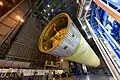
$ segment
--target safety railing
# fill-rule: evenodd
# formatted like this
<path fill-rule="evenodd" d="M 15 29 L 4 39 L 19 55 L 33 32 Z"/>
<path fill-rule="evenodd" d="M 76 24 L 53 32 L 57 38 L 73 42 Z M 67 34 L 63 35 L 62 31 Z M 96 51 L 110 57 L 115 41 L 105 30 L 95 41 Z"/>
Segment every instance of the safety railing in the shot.
<path fill-rule="evenodd" d="M 109 69 L 113 76 L 115 80 L 119 80 L 120 78 L 120 70 L 119 59 L 118 57 L 114 52 L 110 46 L 108 42 L 106 42 L 102 36 L 101 34 L 101 36 L 97 36 L 91 26 L 89 22 L 89 18 L 86 16 L 91 13 L 90 12 L 91 9 L 87 9 L 85 14 L 82 18 L 78 17 L 78 19 L 81 25 L 83 24 L 82 21 L 83 20 L 86 25 L 85 27 L 86 27 L 88 28 L 91 33 L 92 37 L 98 48 L 101 53 L 102 56 Z M 119 17 L 120 15 L 116 13 L 119 13 L 117 12 L 109 6 L 104 3 L 102 2 L 104 1 L 99 0 L 90 0 L 90 3 L 88 5 L 90 8 L 92 1 L 93 1 L 99 6 L 104 9 L 104 10 L 108 12 L 108 14 L 110 14 L 115 20 L 119 22 L 119 19 L 114 16 L 118 16 Z M 104 28 L 102 24 L 100 23 L 98 19 L 96 19 L 97 25 L 99 25 Z M 117 44 L 116 46 L 118 47 L 118 50 L 120 46 L 118 45 L 115 40 L 113 40 L 115 44 Z M 86 31 L 84 32 L 87 34 L 88 34 Z M 82 27 L 84 28 L 84 27 L 83 25 Z M 111 37 L 108 33 L 107 35 L 109 35 Z"/>

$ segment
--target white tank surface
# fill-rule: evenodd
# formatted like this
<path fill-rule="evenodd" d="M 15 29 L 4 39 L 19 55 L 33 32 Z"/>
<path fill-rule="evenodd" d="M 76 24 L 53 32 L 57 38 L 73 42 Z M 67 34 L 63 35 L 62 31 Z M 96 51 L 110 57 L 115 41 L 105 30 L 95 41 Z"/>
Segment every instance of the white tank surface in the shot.
<path fill-rule="evenodd" d="M 87 42 L 77 28 L 73 22 L 70 18 L 68 14 L 64 13 L 62 13 L 58 15 L 53 18 L 47 25 L 43 31 L 40 37 L 38 45 L 39 46 L 39 50 L 42 52 L 57 56 L 63 57 L 64 59 L 72 61 L 79 63 L 81 63 L 89 66 L 96 67 L 100 65 L 100 61 L 99 59 L 92 49 L 88 44 Z"/>

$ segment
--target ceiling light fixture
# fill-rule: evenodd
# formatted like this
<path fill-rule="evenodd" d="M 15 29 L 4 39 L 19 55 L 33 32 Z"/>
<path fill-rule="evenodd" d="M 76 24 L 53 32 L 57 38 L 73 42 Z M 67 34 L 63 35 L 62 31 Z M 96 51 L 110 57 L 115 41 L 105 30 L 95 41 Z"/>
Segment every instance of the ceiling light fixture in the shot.
<path fill-rule="evenodd" d="M 93 37 L 89 35 L 88 34 L 87 38 L 90 39 Z"/>
<path fill-rule="evenodd" d="M 0 6 L 3 6 L 3 2 L 0 1 Z"/>
<path fill-rule="evenodd" d="M 24 22 L 24 19 L 19 20 L 22 22 Z"/>
<path fill-rule="evenodd" d="M 46 12 L 45 8 L 44 11 L 45 12 Z"/>
<path fill-rule="evenodd" d="M 50 16 L 50 13 L 46 14 L 49 16 Z"/>
<path fill-rule="evenodd" d="M 79 3 L 79 0 L 77 0 L 77 3 Z"/>
<path fill-rule="evenodd" d="M 61 62 L 63 62 L 63 59 L 61 59 Z"/>
<path fill-rule="evenodd" d="M 89 10 L 89 7 L 91 6 L 87 6 L 86 5 L 85 10 Z"/>
<path fill-rule="evenodd" d="M 48 9 L 50 6 L 51 5 L 47 5 Z"/>
<path fill-rule="evenodd" d="M 15 17 L 17 18 L 16 19 L 19 21 L 24 22 L 24 18 L 23 20 L 19 15 Z"/>
<path fill-rule="evenodd" d="M 54 12 L 54 9 L 51 9 L 52 12 Z"/>
<path fill-rule="evenodd" d="M 19 20 L 22 18 L 20 16 L 16 16 L 16 19 Z"/>
<path fill-rule="evenodd" d="M 85 30 L 86 28 L 86 26 L 84 26 L 81 28 Z"/>

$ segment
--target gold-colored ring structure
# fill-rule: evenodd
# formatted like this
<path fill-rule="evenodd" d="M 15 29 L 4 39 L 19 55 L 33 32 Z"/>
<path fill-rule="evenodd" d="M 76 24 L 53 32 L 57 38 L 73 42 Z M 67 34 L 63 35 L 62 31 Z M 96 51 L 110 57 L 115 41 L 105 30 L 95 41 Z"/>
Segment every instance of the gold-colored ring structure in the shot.
<path fill-rule="evenodd" d="M 70 19 L 69 15 L 65 13 L 62 13 L 58 15 L 51 20 L 47 25 L 43 31 L 41 35 L 39 41 L 39 45 L 38 43 L 40 51 L 46 53 L 56 48 L 63 39 L 64 39 L 65 35 L 66 34 L 70 23 Z M 50 43 L 50 39 L 52 41 L 51 39 L 53 39 L 50 37 L 54 36 L 54 38 L 56 33 L 54 29 L 54 28 L 58 31 L 56 32 L 60 32 L 60 30 L 64 29 L 64 32 L 62 36 L 61 34 L 61 37 L 58 42 L 54 45 L 52 46 L 53 45 L 49 46 L 51 45 L 47 43 Z"/>

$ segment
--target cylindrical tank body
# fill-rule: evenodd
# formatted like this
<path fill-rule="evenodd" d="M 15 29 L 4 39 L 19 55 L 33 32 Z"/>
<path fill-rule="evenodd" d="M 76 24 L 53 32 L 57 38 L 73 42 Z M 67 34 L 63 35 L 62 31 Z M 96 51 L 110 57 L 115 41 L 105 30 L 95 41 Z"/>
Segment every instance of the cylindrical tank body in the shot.
<path fill-rule="evenodd" d="M 95 67 L 99 66 L 100 62 L 99 58 L 97 56 L 92 49 L 88 44 L 86 40 L 84 39 L 82 35 L 77 28 L 73 22 L 70 18 L 68 14 L 64 13 L 62 13 L 58 15 L 51 20 L 47 25 L 43 31 L 40 37 L 38 45 L 39 45 L 39 48 L 41 52 L 48 53 L 56 56 L 60 56 L 64 58 L 65 59 L 70 60 L 75 62 L 84 64 L 90 66 Z"/>

